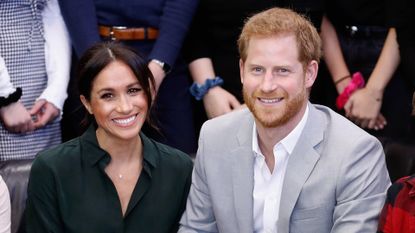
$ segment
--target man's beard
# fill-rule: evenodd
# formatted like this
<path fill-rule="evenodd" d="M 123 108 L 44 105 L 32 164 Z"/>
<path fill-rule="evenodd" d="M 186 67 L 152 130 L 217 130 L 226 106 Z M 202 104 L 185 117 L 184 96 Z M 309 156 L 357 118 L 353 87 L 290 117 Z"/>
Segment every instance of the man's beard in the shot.
<path fill-rule="evenodd" d="M 259 105 L 255 105 L 255 101 L 258 101 L 257 98 L 259 96 L 263 97 L 276 96 L 275 94 L 262 94 L 261 91 L 255 91 L 250 97 L 243 88 L 243 97 L 246 104 L 255 117 L 263 126 L 268 128 L 272 128 L 284 125 L 291 119 L 299 112 L 308 98 L 307 91 L 304 87 L 303 90 L 292 98 L 288 99 L 289 97 L 287 92 L 285 91 L 278 95 L 279 97 L 283 96 L 285 102 L 283 106 L 278 107 L 278 109 L 272 108 L 273 107 L 267 108 Z"/>

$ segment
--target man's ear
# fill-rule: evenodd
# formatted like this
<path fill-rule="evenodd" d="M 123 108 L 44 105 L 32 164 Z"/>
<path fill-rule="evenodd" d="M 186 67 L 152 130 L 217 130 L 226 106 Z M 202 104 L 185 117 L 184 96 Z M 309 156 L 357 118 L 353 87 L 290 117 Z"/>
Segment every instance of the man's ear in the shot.
<path fill-rule="evenodd" d="M 241 82 L 243 85 L 244 74 L 243 69 L 244 71 L 244 61 L 243 63 L 242 59 L 239 60 L 240 75 Z"/>
<path fill-rule="evenodd" d="M 318 65 L 317 61 L 313 60 L 307 65 L 307 67 L 305 71 L 305 84 L 306 88 L 311 88 L 314 83 L 317 77 L 318 69 Z"/>
<path fill-rule="evenodd" d="M 89 102 L 85 97 L 86 96 L 80 95 L 80 99 L 82 103 L 87 110 L 90 114 L 93 114 L 91 106 Z"/>

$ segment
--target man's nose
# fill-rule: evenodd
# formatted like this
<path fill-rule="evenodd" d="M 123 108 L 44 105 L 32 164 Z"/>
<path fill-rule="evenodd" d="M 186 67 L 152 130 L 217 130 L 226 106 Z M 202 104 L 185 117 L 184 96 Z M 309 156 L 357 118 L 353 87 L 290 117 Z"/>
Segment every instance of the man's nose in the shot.
<path fill-rule="evenodd" d="M 277 87 L 278 86 L 276 82 L 275 78 L 272 73 L 273 72 L 267 72 L 264 76 L 262 80 L 261 85 L 260 84 L 261 91 L 265 92 L 265 93 L 274 91 Z"/>

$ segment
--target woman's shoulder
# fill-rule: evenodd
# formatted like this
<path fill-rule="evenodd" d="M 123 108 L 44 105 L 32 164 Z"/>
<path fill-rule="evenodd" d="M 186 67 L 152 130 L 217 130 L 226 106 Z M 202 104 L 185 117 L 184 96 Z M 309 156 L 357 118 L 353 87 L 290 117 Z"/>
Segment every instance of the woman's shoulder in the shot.
<path fill-rule="evenodd" d="M 187 154 L 177 149 L 167 145 L 156 142 L 155 142 L 159 152 L 160 158 L 163 162 L 163 160 L 167 162 L 173 163 L 177 163 L 178 165 L 182 165 L 186 167 L 192 167 L 193 165 L 190 155 Z"/>
<path fill-rule="evenodd" d="M 167 145 L 158 142 L 152 139 L 146 137 L 145 142 L 144 143 L 151 148 L 156 152 L 158 162 L 162 164 L 168 164 L 172 167 L 174 168 L 175 167 L 181 169 L 192 169 L 193 165 L 193 163 L 190 156 L 187 154 L 177 149 Z"/>
<path fill-rule="evenodd" d="M 80 157 L 80 142 L 78 137 L 69 141 L 62 143 L 58 145 L 39 152 L 37 156 L 34 161 L 33 166 L 39 166 L 43 167 L 44 166 L 61 168 L 59 167 L 67 167 L 76 160 L 77 157 Z"/>

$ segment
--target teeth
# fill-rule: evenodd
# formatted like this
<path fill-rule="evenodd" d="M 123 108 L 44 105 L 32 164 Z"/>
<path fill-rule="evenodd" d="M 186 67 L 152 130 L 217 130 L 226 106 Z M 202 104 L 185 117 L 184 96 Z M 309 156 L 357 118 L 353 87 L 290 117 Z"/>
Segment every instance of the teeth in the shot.
<path fill-rule="evenodd" d="M 264 103 L 276 103 L 282 100 L 282 98 L 278 98 L 270 99 L 259 98 L 260 101 Z"/>
<path fill-rule="evenodd" d="M 112 120 L 118 124 L 126 125 L 132 122 L 136 117 L 135 115 L 133 116 L 132 116 L 126 119 L 114 119 Z"/>

